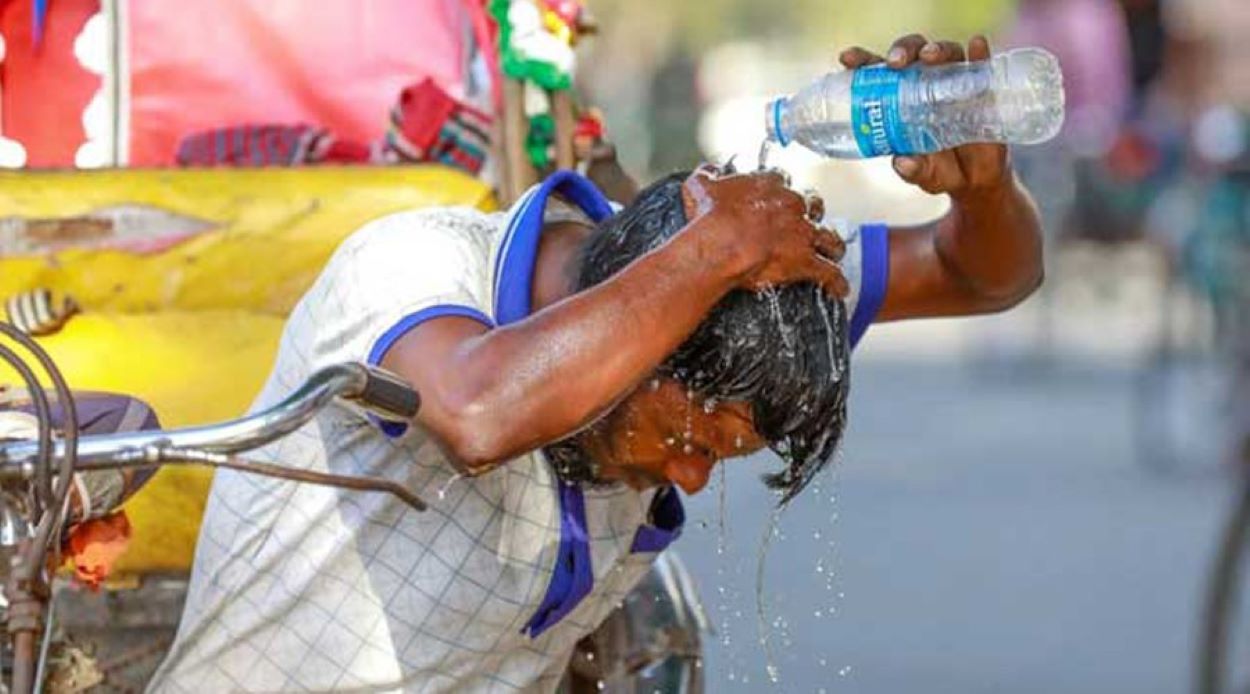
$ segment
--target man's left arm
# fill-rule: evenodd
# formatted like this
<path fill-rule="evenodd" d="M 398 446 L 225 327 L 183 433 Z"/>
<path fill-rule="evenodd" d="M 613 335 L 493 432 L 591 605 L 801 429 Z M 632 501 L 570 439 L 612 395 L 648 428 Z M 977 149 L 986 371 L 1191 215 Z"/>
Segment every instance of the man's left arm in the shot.
<path fill-rule="evenodd" d="M 1038 287 L 1043 276 L 1041 226 L 1036 206 L 1011 169 L 1008 147 L 996 144 L 972 144 L 924 156 L 895 157 L 894 168 L 903 179 L 932 194 L 948 193 L 953 203 L 948 213 L 938 220 L 915 227 L 893 227 L 889 229 L 888 285 L 876 322 L 912 318 L 967 315 L 1004 310 L 1022 301 Z M 896 40 L 884 61 L 896 70 L 916 62 L 929 65 L 965 60 L 987 60 L 991 54 L 985 37 L 973 37 L 966 51 L 958 42 L 930 41 L 917 34 Z M 883 60 L 860 47 L 842 52 L 841 62 L 850 69 Z"/>

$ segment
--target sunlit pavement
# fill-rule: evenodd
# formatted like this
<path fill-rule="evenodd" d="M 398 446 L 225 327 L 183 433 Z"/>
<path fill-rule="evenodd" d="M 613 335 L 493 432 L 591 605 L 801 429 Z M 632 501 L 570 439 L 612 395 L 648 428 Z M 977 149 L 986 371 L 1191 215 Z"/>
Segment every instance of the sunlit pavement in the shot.
<path fill-rule="evenodd" d="M 1188 691 L 1194 638 L 1207 567 L 1231 494 L 1231 483 L 1217 469 L 1198 465 L 1177 476 L 1154 474 L 1135 459 L 1132 423 L 1133 371 L 1129 366 L 980 367 L 962 360 L 899 361 L 866 359 L 854 368 L 852 426 L 836 476 L 836 502 L 829 503 L 830 486 L 797 500 L 782 520 L 784 539 L 776 540 L 767 563 L 768 620 L 785 619 L 790 628 L 773 636 L 782 691 L 897 692 L 1175 693 Z M 768 681 L 757 635 L 754 592 L 756 556 L 771 500 L 756 475 L 769 463 L 762 459 L 736 462 L 728 478 L 726 555 L 717 555 L 717 494 L 714 486 L 688 504 L 692 521 L 679 549 L 698 581 L 712 622 L 730 624 L 708 642 L 708 691 L 761 692 Z M 821 560 L 836 571 L 832 590 L 816 568 Z"/>

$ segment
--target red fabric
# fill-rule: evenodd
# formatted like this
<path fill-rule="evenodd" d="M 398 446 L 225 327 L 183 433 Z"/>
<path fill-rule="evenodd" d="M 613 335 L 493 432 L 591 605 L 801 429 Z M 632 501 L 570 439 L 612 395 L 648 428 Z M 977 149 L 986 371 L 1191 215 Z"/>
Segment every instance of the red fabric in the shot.
<path fill-rule="evenodd" d="M 172 163 L 178 139 L 188 134 L 244 123 L 315 123 L 348 142 L 372 142 L 383 136 L 387 125 L 385 116 L 397 92 L 420 78 L 430 77 L 458 98 L 462 93 L 466 10 L 481 13 L 481 0 L 325 0 L 180 0 L 174 12 L 168 3 L 155 0 L 135 0 L 129 3 L 129 59 L 131 74 L 131 165 L 164 165 Z M 484 31 L 480 16 L 471 15 L 473 30 Z"/>
<path fill-rule="evenodd" d="M 131 526 L 124 511 L 119 511 L 107 516 L 71 526 L 64 548 L 67 558 L 73 565 L 76 579 L 93 589 L 98 589 L 111 573 L 116 561 L 124 552 L 131 538 Z"/>
<path fill-rule="evenodd" d="M 27 151 L 27 165 L 31 167 L 67 167 L 73 165 L 75 154 L 86 138 L 82 126 L 82 115 L 89 101 L 101 85 L 100 77 L 83 69 L 73 54 L 74 42 L 88 19 L 99 11 L 99 0 L 52 0 L 47 18 L 41 46 L 34 48 L 32 30 L 32 3 L 28 0 L 9 0 L 0 7 L 0 32 L 6 41 L 6 55 L 0 67 L 0 108 L 4 135 L 23 144 Z"/>
<path fill-rule="evenodd" d="M 404 90 L 391 114 L 391 129 L 378 152 L 383 161 L 393 163 L 408 161 L 440 162 L 478 175 L 490 146 L 489 136 L 492 120 L 489 115 L 457 101 L 431 80 L 427 79 Z"/>
<path fill-rule="evenodd" d="M 419 150 L 428 150 L 434 143 L 440 130 L 456 109 L 457 102 L 429 78 L 418 84 L 405 88 L 401 94 L 396 115 L 396 126 L 407 141 Z"/>
<path fill-rule="evenodd" d="M 578 120 L 575 128 L 574 137 L 583 137 L 595 141 L 601 140 L 605 137 L 606 129 L 603 121 L 597 114 L 591 113 L 585 113 Z"/>

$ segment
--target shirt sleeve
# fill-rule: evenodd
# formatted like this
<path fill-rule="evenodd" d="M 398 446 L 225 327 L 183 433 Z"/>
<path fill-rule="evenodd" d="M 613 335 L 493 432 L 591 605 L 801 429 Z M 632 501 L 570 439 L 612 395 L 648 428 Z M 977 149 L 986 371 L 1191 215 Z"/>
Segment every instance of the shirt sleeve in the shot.
<path fill-rule="evenodd" d="M 841 219 L 826 219 L 825 223 L 839 234 L 846 244 L 846 250 L 841 267 L 851 289 L 846 301 L 847 309 L 851 316 L 849 340 L 853 348 L 859 342 L 875 319 L 884 301 L 888 283 L 889 261 L 888 226 L 880 223 L 854 223 Z"/>
<path fill-rule="evenodd" d="M 310 371 L 332 364 L 351 361 L 379 365 L 391 345 L 410 330 L 431 319 L 448 316 L 468 317 L 491 327 L 488 291 L 490 240 L 486 223 L 474 218 L 471 211 L 432 210 L 396 214 L 371 222 L 346 240 L 333 255 L 322 274 L 294 312 L 283 340 L 302 340 Z M 401 435 L 405 427 L 395 422 L 379 422 L 388 435 Z M 302 329 L 289 329 L 298 322 Z"/>

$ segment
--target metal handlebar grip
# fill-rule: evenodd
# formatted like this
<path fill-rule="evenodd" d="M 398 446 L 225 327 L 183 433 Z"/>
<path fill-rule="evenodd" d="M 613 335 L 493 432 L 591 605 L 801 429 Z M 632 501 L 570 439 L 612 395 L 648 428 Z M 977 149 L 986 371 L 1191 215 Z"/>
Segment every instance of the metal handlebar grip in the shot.
<path fill-rule="evenodd" d="M 399 420 L 409 420 L 416 416 L 421 404 L 419 393 L 399 377 L 378 367 L 366 366 L 366 378 L 362 389 L 355 397 L 358 402 L 376 413 L 388 419 Z"/>

